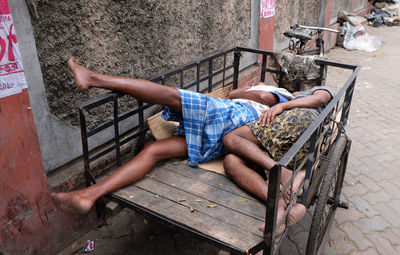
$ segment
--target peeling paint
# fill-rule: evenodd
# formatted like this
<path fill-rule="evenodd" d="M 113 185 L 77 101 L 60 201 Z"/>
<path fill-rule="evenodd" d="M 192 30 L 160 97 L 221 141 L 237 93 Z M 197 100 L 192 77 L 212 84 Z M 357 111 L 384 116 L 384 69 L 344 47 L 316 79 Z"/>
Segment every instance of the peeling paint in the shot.
<path fill-rule="evenodd" d="M 34 215 L 35 212 L 34 211 L 32 208 L 27 208 L 25 212 L 21 214 L 16 216 L 8 222 L 5 226 L 1 231 L 5 231 L 9 229 L 15 225 L 21 225 L 21 221 L 22 221 L 26 218 L 31 216 Z M 22 232 L 22 230 L 20 226 L 18 229 L 19 232 Z"/>

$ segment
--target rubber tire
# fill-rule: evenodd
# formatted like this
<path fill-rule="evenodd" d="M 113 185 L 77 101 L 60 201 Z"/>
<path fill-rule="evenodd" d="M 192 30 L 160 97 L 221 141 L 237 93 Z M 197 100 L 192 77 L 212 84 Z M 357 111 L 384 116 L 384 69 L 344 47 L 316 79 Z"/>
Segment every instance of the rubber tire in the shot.
<path fill-rule="evenodd" d="M 330 160 L 327 166 L 326 174 L 323 180 L 318 193 L 319 195 L 312 220 L 311 226 L 307 243 L 306 255 L 313 255 L 317 253 L 323 243 L 325 234 L 329 231 L 337 206 L 337 203 L 330 205 L 332 210 L 326 220 L 327 221 L 323 222 L 323 215 L 326 208 L 332 185 L 334 185 L 334 197 L 339 198 L 343 183 L 344 177 L 344 167 L 340 164 L 342 163 L 341 159 L 347 143 L 347 139 L 341 135 L 334 145 L 329 156 Z M 336 183 L 332 183 L 335 179 L 336 176 Z M 323 230 L 321 234 L 321 226 Z"/>

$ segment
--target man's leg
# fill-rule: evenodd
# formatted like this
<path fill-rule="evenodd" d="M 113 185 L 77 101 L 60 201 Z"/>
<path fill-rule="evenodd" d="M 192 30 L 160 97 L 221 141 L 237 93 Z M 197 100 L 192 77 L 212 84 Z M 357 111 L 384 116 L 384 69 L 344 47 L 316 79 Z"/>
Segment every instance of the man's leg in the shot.
<path fill-rule="evenodd" d="M 223 141 L 225 149 L 229 152 L 234 154 L 242 158 L 250 161 L 256 164 L 265 169 L 270 170 L 274 166 L 276 162 L 265 154 L 261 148 L 261 144 L 260 143 L 249 127 L 245 125 L 232 131 L 225 136 Z M 281 181 L 282 185 L 286 185 L 292 175 L 292 171 L 282 166 Z M 301 184 L 304 178 L 304 174 L 300 173 L 296 176 L 293 185 L 293 190 L 297 191 L 297 189 Z"/>
<path fill-rule="evenodd" d="M 181 113 L 181 105 L 179 92 L 174 88 L 162 85 L 146 80 L 115 77 L 96 73 L 80 65 L 74 57 L 70 57 L 68 64 L 74 75 L 74 77 L 78 90 L 85 91 L 93 87 L 119 91 L 130 95 L 141 101 L 152 104 L 157 104 L 167 106 L 173 110 Z"/>
<path fill-rule="evenodd" d="M 255 195 L 259 198 L 266 202 L 268 193 L 268 183 L 257 173 L 250 168 L 248 166 L 244 160 L 237 156 L 233 154 L 228 154 L 224 160 L 224 168 L 227 174 L 232 177 L 237 184 L 249 192 Z M 295 203 L 289 213 L 289 219 L 288 226 L 292 225 L 299 221 L 306 213 L 306 209 L 304 205 Z M 283 215 L 287 207 L 287 203 L 285 199 L 281 198 L 278 203 L 277 221 L 279 222 Z M 285 225 L 283 223 L 277 231 L 277 235 L 282 234 L 285 229 Z M 265 224 L 259 227 L 260 231 L 264 232 L 265 228 Z"/>
<path fill-rule="evenodd" d="M 268 192 L 268 185 L 264 179 L 257 173 L 253 169 L 249 167 L 245 161 L 239 157 L 233 154 L 227 154 L 224 159 L 224 168 L 226 173 L 241 187 L 247 191 L 255 195 L 262 200 L 265 201 L 267 200 Z"/>
<path fill-rule="evenodd" d="M 97 199 L 105 195 L 115 191 L 125 186 L 141 179 L 148 173 L 157 162 L 167 159 L 187 156 L 187 152 L 186 141 L 184 137 L 177 137 L 176 136 L 163 140 L 157 141 L 148 145 L 131 160 L 120 168 L 108 178 L 98 183 L 84 189 L 66 193 L 52 193 L 53 199 L 58 207 L 65 211 L 84 214 L 89 211 Z"/>

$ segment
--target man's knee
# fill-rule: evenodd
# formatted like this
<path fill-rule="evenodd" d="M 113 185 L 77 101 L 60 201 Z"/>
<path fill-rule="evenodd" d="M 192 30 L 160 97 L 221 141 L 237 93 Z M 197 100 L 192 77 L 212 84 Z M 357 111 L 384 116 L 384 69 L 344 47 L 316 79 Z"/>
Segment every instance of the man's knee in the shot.
<path fill-rule="evenodd" d="M 235 137 L 236 135 L 232 133 L 229 133 L 224 136 L 223 141 L 224 146 L 227 151 L 231 151 L 232 150 L 235 143 L 235 141 L 234 143 Z"/>
<path fill-rule="evenodd" d="M 179 92 L 176 88 L 172 87 L 166 87 L 164 98 L 167 99 L 167 102 L 163 103 L 166 105 L 170 104 L 170 107 L 172 107 L 172 109 L 178 112 L 181 112 L 182 110 L 182 106 Z"/>
<path fill-rule="evenodd" d="M 154 160 L 158 161 L 162 160 L 167 157 L 168 152 L 169 151 L 165 150 L 165 147 L 161 145 L 160 145 L 157 140 L 156 142 L 153 142 L 146 144 L 142 150 L 142 152 L 147 158 L 151 158 Z"/>
<path fill-rule="evenodd" d="M 163 140 L 160 140 L 152 143 L 146 144 L 142 151 L 145 156 L 150 157 L 154 160 L 158 161 L 172 158 L 188 156 L 187 155 L 186 141 L 184 137 L 174 137 Z"/>
<path fill-rule="evenodd" d="M 143 148 L 141 152 L 145 154 L 147 156 L 149 156 L 156 157 L 159 152 L 158 153 L 157 145 L 153 142 L 152 142 L 145 144 L 145 146 Z"/>
<path fill-rule="evenodd" d="M 238 157 L 233 154 L 229 154 L 225 156 L 223 165 L 225 170 L 225 173 L 230 176 L 233 176 L 235 173 L 236 168 L 235 167 L 238 163 Z"/>

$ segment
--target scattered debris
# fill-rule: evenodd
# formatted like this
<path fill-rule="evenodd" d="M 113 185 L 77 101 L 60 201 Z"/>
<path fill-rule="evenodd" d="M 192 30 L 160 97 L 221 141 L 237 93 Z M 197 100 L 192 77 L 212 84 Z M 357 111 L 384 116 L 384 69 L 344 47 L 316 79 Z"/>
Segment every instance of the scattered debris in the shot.
<path fill-rule="evenodd" d="M 196 210 L 191 206 L 189 206 L 189 210 L 190 212 L 194 212 Z"/>
<path fill-rule="evenodd" d="M 338 19 L 344 22 L 348 22 L 352 25 L 354 26 L 362 23 L 367 20 L 366 19 L 365 17 L 358 16 L 355 14 L 347 12 L 342 10 L 342 11 L 339 12 Z"/>
<path fill-rule="evenodd" d="M 360 24 L 353 26 L 348 22 L 344 22 L 341 30 L 345 29 L 344 30 L 345 35 L 344 33 L 343 47 L 348 50 L 360 50 L 368 52 L 372 52 L 377 50 L 377 48 L 381 45 L 382 41 L 379 37 L 373 36 L 368 35 L 364 27 Z"/>
<path fill-rule="evenodd" d="M 391 26 L 396 25 L 400 25 L 400 5 L 399 1 L 395 0 L 387 1 L 374 1 L 374 8 L 370 13 L 363 16 L 368 20 L 368 24 L 375 27 L 379 27 L 383 25 Z"/>
<path fill-rule="evenodd" d="M 95 251 L 94 250 L 94 240 L 87 240 L 87 245 L 84 251 L 87 252 Z"/>

